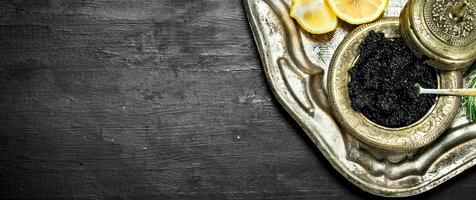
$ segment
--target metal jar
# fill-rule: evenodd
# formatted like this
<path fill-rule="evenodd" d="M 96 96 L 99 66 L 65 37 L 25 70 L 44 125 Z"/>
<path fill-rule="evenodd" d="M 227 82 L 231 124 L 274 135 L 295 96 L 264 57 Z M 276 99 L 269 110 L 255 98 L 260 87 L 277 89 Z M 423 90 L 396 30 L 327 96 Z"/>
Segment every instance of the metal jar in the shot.
<path fill-rule="evenodd" d="M 476 0 L 409 0 L 407 4 L 402 11 L 400 18 L 401 33 L 403 38 L 414 54 L 421 58 L 426 59 L 428 64 L 440 70 L 459 70 L 469 66 L 476 60 Z"/>

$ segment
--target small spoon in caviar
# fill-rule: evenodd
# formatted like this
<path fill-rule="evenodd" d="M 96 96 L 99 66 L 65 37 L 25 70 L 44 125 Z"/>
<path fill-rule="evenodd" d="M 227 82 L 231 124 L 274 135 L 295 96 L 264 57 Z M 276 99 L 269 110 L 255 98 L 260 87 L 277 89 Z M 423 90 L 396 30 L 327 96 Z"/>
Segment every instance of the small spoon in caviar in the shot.
<path fill-rule="evenodd" d="M 417 83 L 415 86 L 417 90 L 418 95 L 423 94 L 433 94 L 451 96 L 476 96 L 476 89 L 427 89 L 422 87 Z"/>

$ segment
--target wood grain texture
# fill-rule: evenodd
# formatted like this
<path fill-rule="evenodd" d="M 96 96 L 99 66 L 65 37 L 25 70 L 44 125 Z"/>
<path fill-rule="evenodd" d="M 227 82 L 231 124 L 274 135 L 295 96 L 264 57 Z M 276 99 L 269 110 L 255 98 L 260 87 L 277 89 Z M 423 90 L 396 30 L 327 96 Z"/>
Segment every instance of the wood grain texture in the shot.
<path fill-rule="evenodd" d="M 298 126 L 280 106 L 270 92 L 242 5 L 239 0 L 1 0 L 0 8 L 0 199 L 7 199 L 356 199 L 372 199 L 377 197 L 362 192 L 335 171 Z M 470 170 L 418 198 L 459 199 L 475 197 L 476 173 Z"/>

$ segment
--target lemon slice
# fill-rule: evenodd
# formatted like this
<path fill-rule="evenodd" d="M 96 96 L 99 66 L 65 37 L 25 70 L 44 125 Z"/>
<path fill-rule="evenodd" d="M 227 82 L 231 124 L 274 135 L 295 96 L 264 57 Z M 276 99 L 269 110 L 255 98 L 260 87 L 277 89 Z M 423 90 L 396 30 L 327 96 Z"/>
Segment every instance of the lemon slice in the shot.
<path fill-rule="evenodd" d="M 387 6 L 389 0 L 328 0 L 329 5 L 339 18 L 351 24 L 361 24 L 370 22 L 378 18 L 383 12 Z"/>
<path fill-rule="evenodd" d="M 292 7 L 291 6 L 290 16 L 296 20 L 301 26 L 305 30 L 313 34 L 320 34 L 329 32 L 335 30 L 337 26 L 337 19 L 336 15 L 329 6 L 326 0 L 293 0 Z"/>

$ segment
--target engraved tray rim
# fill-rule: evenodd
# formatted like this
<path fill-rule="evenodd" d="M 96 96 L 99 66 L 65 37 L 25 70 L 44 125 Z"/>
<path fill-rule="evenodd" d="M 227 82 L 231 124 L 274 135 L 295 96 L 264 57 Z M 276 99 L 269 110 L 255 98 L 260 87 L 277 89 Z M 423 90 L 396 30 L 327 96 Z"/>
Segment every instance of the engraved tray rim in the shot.
<path fill-rule="evenodd" d="M 326 117 L 327 111 L 318 109 L 312 110 L 296 109 L 297 103 L 290 100 L 293 96 L 284 92 L 274 84 L 283 82 L 281 75 L 273 72 L 278 68 L 274 65 L 287 64 L 279 59 L 277 63 L 269 60 L 271 56 L 270 52 L 265 49 L 264 44 L 270 44 L 264 40 L 264 35 L 258 26 L 259 17 L 255 15 L 253 8 L 257 3 L 286 4 L 279 0 L 244 0 L 244 4 L 247 15 L 260 56 L 268 82 L 274 95 L 278 101 L 285 109 L 304 130 L 321 152 L 337 171 L 352 183 L 365 191 L 376 195 L 390 197 L 402 197 L 415 195 L 429 190 L 462 172 L 475 164 L 476 152 L 471 148 L 476 148 L 476 124 L 467 124 L 465 120 L 460 118 L 454 121 L 448 133 L 447 132 L 438 144 L 451 146 L 447 148 L 435 145 L 425 150 L 420 157 L 428 157 L 428 159 L 420 159 L 410 164 L 417 166 L 429 167 L 421 171 L 421 179 L 414 179 L 420 181 L 418 185 L 410 186 L 386 187 L 389 185 L 379 185 L 369 181 L 379 181 L 383 175 L 393 175 L 386 172 L 388 171 L 379 172 L 382 163 L 374 162 L 376 174 L 374 178 L 367 178 L 372 176 L 369 171 L 365 172 L 354 164 L 353 168 L 349 168 L 351 161 L 346 160 L 355 153 L 354 149 L 347 149 L 341 150 L 339 145 L 347 145 L 356 141 L 352 138 L 348 138 L 346 134 L 341 135 L 338 142 L 333 143 L 326 135 L 321 134 L 316 130 L 323 127 L 312 127 L 317 126 L 306 113 L 312 113 L 316 116 L 319 115 L 321 124 L 326 122 L 330 123 L 329 127 L 334 128 L 332 118 Z M 455 155 L 461 156 L 456 163 L 446 165 L 442 168 L 438 166 L 434 166 L 434 163 L 440 164 Z M 313 105 L 317 108 L 326 103 L 320 102 Z M 390 166 L 397 170 L 401 170 L 398 166 Z M 408 177 L 413 178 L 413 174 L 396 181 L 399 181 Z M 393 180 L 384 179 L 384 182 L 392 182 Z M 343 151 L 349 153 L 349 155 L 342 155 Z M 335 130 L 329 130 L 329 133 L 334 134 Z M 331 148 L 333 144 L 339 147 Z M 465 152 L 464 149 L 469 149 L 469 152 Z M 431 156 L 436 153 L 439 156 Z M 427 175 L 430 173 L 435 173 L 437 174 Z M 359 154 L 361 159 L 363 154 Z"/>

